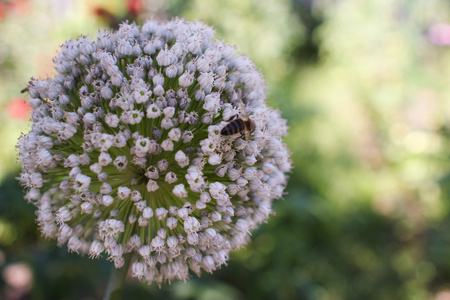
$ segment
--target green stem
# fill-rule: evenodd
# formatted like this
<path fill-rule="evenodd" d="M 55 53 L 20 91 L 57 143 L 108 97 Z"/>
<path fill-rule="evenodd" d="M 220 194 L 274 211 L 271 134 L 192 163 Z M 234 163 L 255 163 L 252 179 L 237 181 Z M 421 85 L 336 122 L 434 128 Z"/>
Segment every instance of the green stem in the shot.
<path fill-rule="evenodd" d="M 123 255 L 125 262 L 121 269 L 117 269 L 113 266 L 103 300 L 118 300 L 122 299 L 123 291 L 125 286 L 127 275 L 130 265 L 132 258 L 132 254 L 131 253 Z"/>

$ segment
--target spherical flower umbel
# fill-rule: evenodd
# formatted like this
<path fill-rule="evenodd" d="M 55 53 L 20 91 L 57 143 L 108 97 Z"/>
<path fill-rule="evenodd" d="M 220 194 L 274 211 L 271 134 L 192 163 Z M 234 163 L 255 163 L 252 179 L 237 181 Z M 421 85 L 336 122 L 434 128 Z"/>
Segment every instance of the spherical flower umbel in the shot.
<path fill-rule="evenodd" d="M 215 31 L 202 23 L 176 19 L 165 23 L 148 21 L 140 28 L 134 24 L 123 23 L 117 31 L 100 30 L 96 42 L 84 36 L 66 42 L 54 61 L 58 76 L 44 80 L 32 79 L 28 87 L 33 123 L 31 131 L 19 140 L 19 152 L 23 170 L 20 176 L 21 183 L 27 188 L 26 199 L 37 206 L 37 219 L 44 237 L 56 238 L 60 245 L 67 244 L 69 251 L 89 254 L 93 259 L 105 254 L 120 269 L 124 263 L 124 253 L 136 253 L 136 258 L 131 266 L 132 275 L 150 283 L 187 279 L 189 270 L 198 274 L 203 270 L 211 272 L 227 262 L 230 251 L 240 248 L 248 242 L 250 232 L 269 217 L 273 200 L 281 197 L 286 183 L 286 174 L 291 168 L 290 155 L 282 141 L 287 129 L 286 121 L 265 103 L 265 82 L 251 60 L 235 53 L 234 47 L 214 39 Z M 231 134 L 223 134 L 223 129 L 236 119 Z M 247 130 L 241 121 L 254 123 L 254 130 Z"/>

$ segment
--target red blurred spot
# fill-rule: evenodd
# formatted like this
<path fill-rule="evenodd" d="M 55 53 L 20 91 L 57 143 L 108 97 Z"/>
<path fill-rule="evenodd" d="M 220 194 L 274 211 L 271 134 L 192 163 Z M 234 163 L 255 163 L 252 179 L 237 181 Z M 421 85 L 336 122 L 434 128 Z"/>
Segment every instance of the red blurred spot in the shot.
<path fill-rule="evenodd" d="M 120 19 L 109 11 L 105 9 L 100 7 L 96 7 L 93 11 L 95 15 L 101 19 L 108 24 L 109 27 L 113 28 L 117 28 L 120 23 Z"/>
<path fill-rule="evenodd" d="M 6 109 L 8 116 L 14 119 L 21 120 L 27 120 L 29 117 L 31 109 L 29 105 L 25 100 L 24 98 L 18 97 L 19 98 L 14 98 L 9 101 L 6 105 Z"/>
<path fill-rule="evenodd" d="M 2 20 L 9 14 L 21 15 L 25 15 L 28 13 L 29 9 L 29 1 L 27 0 L 13 0 L 6 2 L 0 1 L 0 20 Z"/>
<path fill-rule="evenodd" d="M 127 0 L 127 6 L 128 12 L 132 15 L 138 15 L 139 13 L 143 11 L 144 5 L 142 0 Z"/>
<path fill-rule="evenodd" d="M 95 7 L 93 11 L 95 15 L 103 18 L 108 17 L 110 17 L 112 14 L 108 11 L 107 10 L 100 7 Z"/>
<path fill-rule="evenodd" d="M 131 22 L 135 20 L 140 14 L 144 12 L 144 4 L 143 0 L 126 0 L 126 10 L 125 14 L 120 15 L 116 15 L 112 13 L 106 9 L 101 7 L 95 7 L 92 12 L 98 17 L 108 24 L 109 28 L 118 28 L 122 22 L 127 20 Z"/>

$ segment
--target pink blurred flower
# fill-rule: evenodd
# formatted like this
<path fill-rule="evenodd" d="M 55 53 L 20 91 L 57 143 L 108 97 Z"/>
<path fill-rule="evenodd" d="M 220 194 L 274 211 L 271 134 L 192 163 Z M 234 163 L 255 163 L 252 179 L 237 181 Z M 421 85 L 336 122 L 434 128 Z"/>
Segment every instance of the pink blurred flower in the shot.
<path fill-rule="evenodd" d="M 29 105 L 25 100 L 25 99 L 21 97 L 17 97 L 9 100 L 10 101 L 6 104 L 6 108 L 7 114 L 8 116 L 14 119 L 21 120 L 26 120 L 29 118 L 31 109 Z"/>
<path fill-rule="evenodd" d="M 434 24 L 429 30 L 428 33 L 428 37 L 432 43 L 433 43 L 440 46 L 446 46 L 450 45 L 450 24 L 444 23 Z"/>

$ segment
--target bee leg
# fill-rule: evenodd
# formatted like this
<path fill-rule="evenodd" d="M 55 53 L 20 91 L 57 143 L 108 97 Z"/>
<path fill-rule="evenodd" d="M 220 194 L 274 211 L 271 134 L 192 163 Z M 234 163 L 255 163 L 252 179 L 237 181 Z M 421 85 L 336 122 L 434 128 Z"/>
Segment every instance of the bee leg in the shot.
<path fill-rule="evenodd" d="M 241 138 L 245 140 L 248 143 L 250 139 L 250 133 L 246 130 L 240 133 Z"/>

